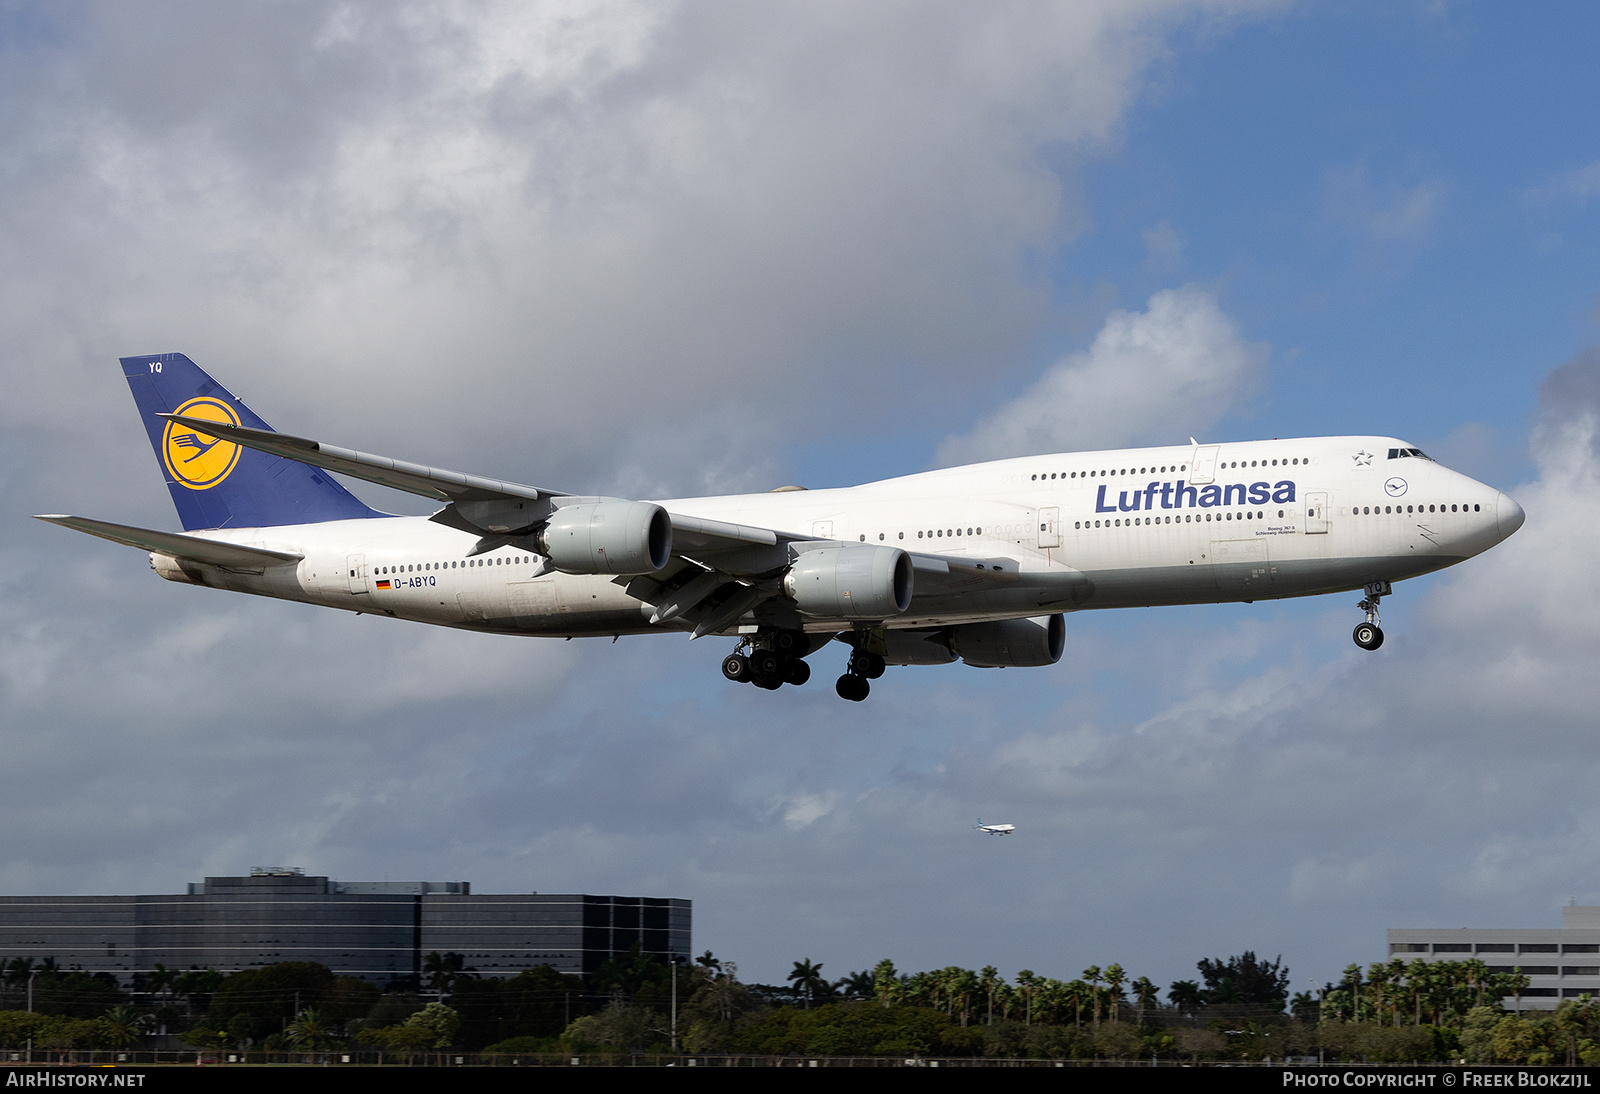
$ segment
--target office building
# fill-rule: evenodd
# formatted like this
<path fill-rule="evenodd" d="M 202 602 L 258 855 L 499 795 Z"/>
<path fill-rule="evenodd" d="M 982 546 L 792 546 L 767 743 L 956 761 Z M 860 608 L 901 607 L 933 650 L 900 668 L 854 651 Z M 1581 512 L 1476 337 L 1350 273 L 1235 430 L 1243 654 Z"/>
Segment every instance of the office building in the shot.
<path fill-rule="evenodd" d="M 1587 993 L 1600 999 L 1600 907 L 1572 905 L 1562 908 L 1562 926 L 1558 929 L 1391 929 L 1387 932 L 1389 957 L 1410 960 L 1418 958 L 1428 961 L 1477 959 L 1488 965 L 1490 973 L 1509 973 L 1519 969 L 1531 982 L 1520 998 L 1521 1009 L 1554 1009 L 1562 999 L 1574 998 Z M 1507 997 L 1502 1004 L 1510 1009 L 1520 1005 L 1516 998 Z"/>
<path fill-rule="evenodd" d="M 638 945 L 643 953 L 665 959 L 690 955 L 691 904 L 688 900 L 578 894 L 473 894 L 468 882 L 340 882 L 288 868 L 268 868 L 240 877 L 214 877 L 189 885 L 185 894 L 132 896 L 0 896 L 0 956 L 53 957 L 61 968 L 113 973 L 124 985 L 159 962 L 168 969 L 212 968 L 227 973 L 289 961 L 316 961 L 340 975 L 357 976 L 380 985 L 420 973 L 427 953 L 462 953 L 465 966 L 486 977 L 509 977 L 541 964 L 564 973 L 587 973 Z"/>

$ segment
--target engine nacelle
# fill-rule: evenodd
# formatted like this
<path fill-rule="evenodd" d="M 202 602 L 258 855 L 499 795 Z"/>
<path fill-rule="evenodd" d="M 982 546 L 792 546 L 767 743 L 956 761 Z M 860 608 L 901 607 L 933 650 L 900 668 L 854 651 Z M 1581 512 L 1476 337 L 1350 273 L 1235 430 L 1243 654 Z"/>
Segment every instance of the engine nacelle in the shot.
<path fill-rule="evenodd" d="M 617 500 L 570 505 L 555 510 L 535 538 L 538 548 L 561 573 L 633 575 L 657 572 L 667 565 L 672 553 L 672 527 L 670 518 L 662 507 L 648 503 Z"/>
<path fill-rule="evenodd" d="M 967 664 L 976 667 L 1042 667 L 1058 663 L 1064 648 L 1065 630 L 1064 617 L 1060 614 L 1047 616 L 956 626 L 949 631 L 950 646 Z"/>
<path fill-rule="evenodd" d="M 151 568 L 164 579 L 175 582 L 203 586 L 208 584 L 199 565 L 189 560 L 179 560 L 173 556 L 158 552 L 151 552 L 150 557 Z"/>
<path fill-rule="evenodd" d="M 816 617 L 868 620 L 882 619 L 903 613 L 911 604 L 914 580 L 912 561 L 903 550 L 887 546 L 853 546 L 840 548 L 822 548 L 802 553 L 784 577 L 784 591 L 797 605 L 802 613 Z"/>

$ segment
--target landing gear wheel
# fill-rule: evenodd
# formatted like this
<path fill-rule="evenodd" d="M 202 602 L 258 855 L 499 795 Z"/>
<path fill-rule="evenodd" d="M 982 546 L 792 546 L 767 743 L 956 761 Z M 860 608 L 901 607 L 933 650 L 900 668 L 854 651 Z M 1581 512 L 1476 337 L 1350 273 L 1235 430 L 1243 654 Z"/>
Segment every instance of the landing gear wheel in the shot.
<path fill-rule="evenodd" d="M 1369 651 L 1377 650 L 1382 644 L 1384 638 L 1379 619 L 1379 605 L 1383 596 L 1390 595 L 1392 591 L 1391 585 L 1388 581 L 1368 582 L 1364 587 L 1365 598 L 1356 605 L 1366 613 L 1366 621 L 1355 628 L 1353 635 L 1355 643 L 1360 647 Z"/>
<path fill-rule="evenodd" d="M 849 670 L 852 674 L 857 675 L 869 680 L 879 678 L 884 674 L 886 666 L 882 657 L 867 652 L 857 651 L 850 659 Z"/>
<path fill-rule="evenodd" d="M 757 687 L 769 690 L 777 690 L 783 685 L 783 679 L 776 677 L 757 678 L 752 681 Z"/>
<path fill-rule="evenodd" d="M 848 673 L 838 678 L 836 685 L 836 692 L 841 698 L 855 702 L 861 702 L 869 695 L 870 686 L 865 678 Z"/>
<path fill-rule="evenodd" d="M 750 654 L 749 659 L 750 668 L 753 678 L 758 681 L 763 681 L 769 679 L 777 679 L 781 682 L 782 660 L 778 654 L 770 650 L 762 649 L 756 649 Z"/>
<path fill-rule="evenodd" d="M 725 658 L 722 664 L 722 672 L 729 681 L 736 682 L 750 682 L 752 678 L 750 662 L 743 654 L 735 653 Z"/>
<path fill-rule="evenodd" d="M 796 658 L 786 661 L 784 672 L 784 679 L 786 683 L 795 686 L 803 685 L 809 680 L 811 673 L 810 666 L 803 660 Z"/>

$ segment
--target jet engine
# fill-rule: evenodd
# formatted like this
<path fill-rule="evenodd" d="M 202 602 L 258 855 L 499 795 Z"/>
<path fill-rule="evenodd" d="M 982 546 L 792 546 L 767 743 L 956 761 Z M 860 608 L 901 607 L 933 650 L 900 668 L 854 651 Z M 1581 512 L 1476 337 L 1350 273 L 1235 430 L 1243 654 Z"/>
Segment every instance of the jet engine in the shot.
<path fill-rule="evenodd" d="M 976 667 L 1042 667 L 1058 663 L 1064 648 L 1065 626 L 1062 614 L 957 626 L 949 631 L 950 647 L 968 665 Z"/>
<path fill-rule="evenodd" d="M 160 552 L 150 552 L 150 567 L 164 579 L 175 582 L 203 586 L 208 584 L 199 565 L 187 559 L 182 560 Z"/>
<path fill-rule="evenodd" d="M 662 507 L 648 503 L 617 500 L 569 505 L 555 510 L 534 538 L 540 553 L 548 557 L 556 570 L 571 574 L 635 575 L 660 571 L 671 558 L 673 537 L 670 517 Z"/>
<path fill-rule="evenodd" d="M 793 563 L 783 580 L 784 591 L 797 605 L 803 614 L 817 617 L 868 620 L 881 619 L 903 613 L 910 606 L 913 590 L 913 568 L 910 556 L 900 549 L 886 546 L 853 546 L 838 548 L 822 548 L 805 552 Z"/>

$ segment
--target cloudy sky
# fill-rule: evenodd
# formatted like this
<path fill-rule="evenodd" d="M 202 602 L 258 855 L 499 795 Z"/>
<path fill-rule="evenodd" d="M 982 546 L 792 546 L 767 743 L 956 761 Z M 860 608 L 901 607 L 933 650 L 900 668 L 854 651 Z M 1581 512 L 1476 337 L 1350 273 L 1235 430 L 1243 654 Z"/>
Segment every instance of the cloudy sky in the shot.
<path fill-rule="evenodd" d="M 839 976 L 888 956 L 906 970 L 954 963 L 1067 977 L 1114 960 L 1165 985 L 1208 955 L 1282 953 L 1300 989 L 1383 955 L 1386 926 L 1556 926 L 1563 902 L 1600 903 L 1600 578 L 1600 137 L 1591 4 L 1074 2 L 988 5 L 612 2 L 538 4 L 9 4 L 0 10 L 0 446 L 0 893 L 169 893 L 205 876 L 282 863 L 345 879 L 469 879 L 478 890 L 652 894 L 694 899 L 696 942 L 770 982 L 807 957 Z M 893 669 L 858 707 L 831 692 L 844 650 L 819 655 L 814 685 L 770 694 L 721 680 L 722 639 L 559 643 L 469 635 L 161 583 L 140 554 L 25 519 L 43 511 L 178 526 L 115 358 L 185 351 L 280 428 L 363 449 L 566 490 L 652 496 L 855 483 L 967 460 L 1139 443 L 1361 433 L 1395 434 L 1519 499 L 1528 524 L 1488 556 L 1396 589 L 1378 654 L 1351 645 L 1357 597 L 1073 616 L 1063 663 L 1047 670 Z M 360 487 L 376 506 L 417 513 L 418 500 Z M 1019 825 L 1006 841 L 972 833 L 977 816 Z"/>

